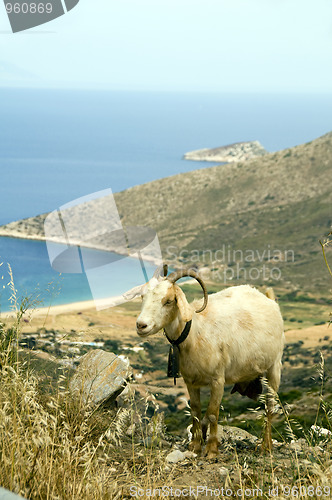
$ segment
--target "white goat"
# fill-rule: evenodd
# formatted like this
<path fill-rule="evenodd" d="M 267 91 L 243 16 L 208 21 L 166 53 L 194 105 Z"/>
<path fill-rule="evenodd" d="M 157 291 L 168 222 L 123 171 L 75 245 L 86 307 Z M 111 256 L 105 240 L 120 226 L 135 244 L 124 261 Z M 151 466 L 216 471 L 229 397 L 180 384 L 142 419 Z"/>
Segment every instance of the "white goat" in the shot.
<path fill-rule="evenodd" d="M 205 440 L 209 424 L 210 432 L 205 452 L 208 458 L 214 458 L 218 453 L 217 426 L 220 406 L 224 390 L 224 384 L 235 384 L 232 392 L 237 391 L 254 399 L 262 392 L 261 376 L 266 375 L 267 382 L 272 391 L 268 391 L 267 400 L 267 420 L 263 444 L 264 448 L 271 449 L 271 421 L 274 403 L 273 391 L 277 391 L 280 383 L 281 361 L 284 343 L 283 321 L 277 303 L 249 285 L 234 286 L 208 296 L 205 286 L 198 274 L 191 270 L 176 272 L 148 283 L 142 289 L 142 309 L 136 324 L 139 337 L 145 337 L 155 334 L 163 329 L 170 342 L 174 343 L 189 326 L 191 331 L 179 346 L 180 370 L 188 389 L 193 420 L 191 449 L 197 453 L 201 453 L 203 440 Z M 188 304 L 183 291 L 174 283 L 183 276 L 192 276 L 202 285 L 205 299 Z M 201 422 L 200 388 L 208 385 L 211 389 L 211 396 L 205 416 Z"/>

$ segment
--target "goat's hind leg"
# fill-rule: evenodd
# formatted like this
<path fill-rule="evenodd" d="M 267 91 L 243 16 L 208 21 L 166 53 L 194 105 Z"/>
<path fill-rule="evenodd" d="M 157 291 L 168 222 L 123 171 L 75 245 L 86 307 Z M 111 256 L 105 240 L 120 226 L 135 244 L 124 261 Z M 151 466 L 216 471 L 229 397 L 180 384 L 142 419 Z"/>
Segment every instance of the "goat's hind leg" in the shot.
<path fill-rule="evenodd" d="M 209 404 L 205 416 L 204 416 L 202 428 L 203 428 L 203 438 L 209 424 L 210 430 L 209 436 L 204 454 L 210 459 L 217 457 L 218 453 L 218 449 L 219 443 L 217 435 L 218 425 L 219 411 L 224 389 L 224 380 L 214 380 L 211 387 L 211 394 Z"/>
<path fill-rule="evenodd" d="M 202 440 L 201 417 L 200 389 L 187 384 L 188 389 L 190 398 L 190 404 L 193 422 L 192 427 L 192 440 L 189 445 L 189 449 L 195 453 L 200 454 L 202 449 L 202 445 L 203 439 Z"/>
<path fill-rule="evenodd" d="M 263 451 L 272 451 L 272 433 L 271 428 L 274 409 L 276 402 L 276 395 L 279 388 L 280 383 L 281 369 L 281 362 L 277 361 L 267 372 L 267 378 L 268 386 L 266 400 L 266 418 L 264 434 L 263 443 L 262 447 Z"/>

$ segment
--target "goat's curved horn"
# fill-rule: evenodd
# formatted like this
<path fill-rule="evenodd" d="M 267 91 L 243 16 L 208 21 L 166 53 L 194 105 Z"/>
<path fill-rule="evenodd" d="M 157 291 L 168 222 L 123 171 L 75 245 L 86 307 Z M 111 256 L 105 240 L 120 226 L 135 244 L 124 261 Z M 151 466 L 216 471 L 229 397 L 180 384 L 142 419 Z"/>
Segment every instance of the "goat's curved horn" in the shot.
<path fill-rule="evenodd" d="M 206 308 L 208 301 L 208 295 L 206 287 L 204 283 L 197 273 L 190 269 L 188 270 L 184 270 L 176 271 L 170 274 L 167 278 L 170 282 L 174 284 L 175 282 L 181 278 L 186 277 L 191 277 L 197 280 L 200 285 L 201 285 L 204 295 L 204 300 L 203 305 L 200 309 L 196 310 L 196 314 L 201 312 Z"/>

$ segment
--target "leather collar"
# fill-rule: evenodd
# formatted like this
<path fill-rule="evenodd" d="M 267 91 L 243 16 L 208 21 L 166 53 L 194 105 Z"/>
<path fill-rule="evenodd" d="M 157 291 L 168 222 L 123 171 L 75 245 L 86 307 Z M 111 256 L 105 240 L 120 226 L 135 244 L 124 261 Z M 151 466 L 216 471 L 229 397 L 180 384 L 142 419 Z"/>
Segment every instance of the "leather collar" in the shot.
<path fill-rule="evenodd" d="M 175 346 L 179 347 L 179 345 L 185 341 L 189 334 L 192 322 L 192 320 L 191 320 L 187 322 L 184 329 L 178 339 L 174 340 L 170 339 L 167 335 L 165 331 L 164 332 L 167 339 L 173 346 Z"/>

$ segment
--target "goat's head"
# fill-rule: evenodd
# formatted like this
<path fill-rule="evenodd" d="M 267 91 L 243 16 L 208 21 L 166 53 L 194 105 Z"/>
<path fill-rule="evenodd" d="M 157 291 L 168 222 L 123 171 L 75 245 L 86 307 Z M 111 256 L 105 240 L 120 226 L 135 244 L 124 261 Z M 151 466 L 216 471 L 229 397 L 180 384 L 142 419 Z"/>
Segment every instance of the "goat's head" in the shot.
<path fill-rule="evenodd" d="M 136 327 L 138 335 L 142 337 L 152 335 L 164 328 L 174 320 L 179 313 L 182 320 L 186 322 L 191 319 L 194 311 L 187 301 L 184 293 L 179 286 L 176 285 L 176 281 L 183 277 L 194 277 L 200 284 L 204 293 L 204 301 L 202 307 L 197 310 L 196 313 L 202 312 L 206 308 L 208 299 L 207 291 L 203 282 L 196 272 L 192 270 L 183 270 L 171 273 L 167 278 L 167 267 L 164 266 L 164 277 L 159 275 L 156 279 L 156 272 L 153 279 L 145 285 L 142 292 L 143 303 L 141 312 L 137 319 Z"/>

